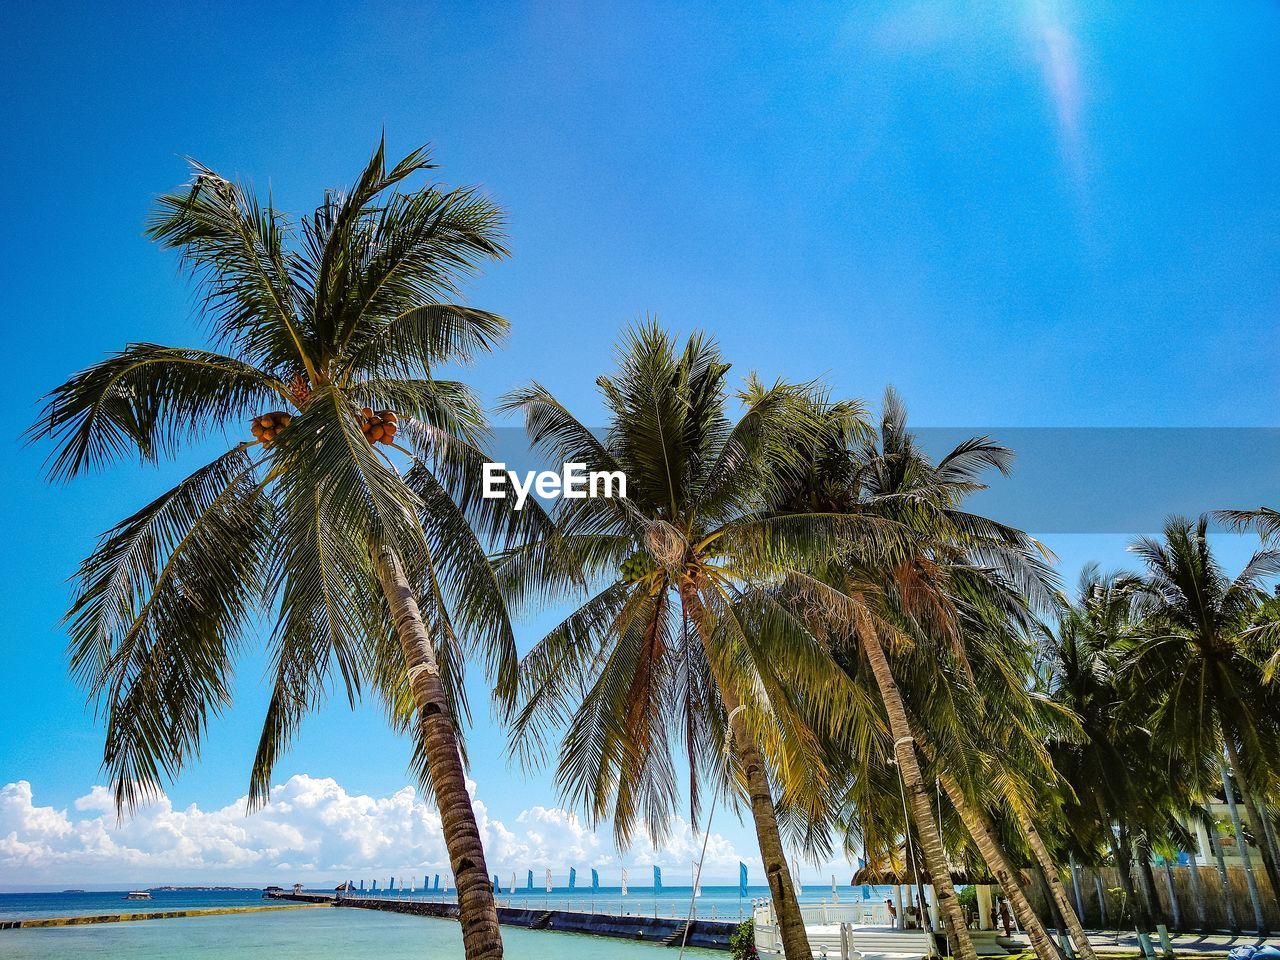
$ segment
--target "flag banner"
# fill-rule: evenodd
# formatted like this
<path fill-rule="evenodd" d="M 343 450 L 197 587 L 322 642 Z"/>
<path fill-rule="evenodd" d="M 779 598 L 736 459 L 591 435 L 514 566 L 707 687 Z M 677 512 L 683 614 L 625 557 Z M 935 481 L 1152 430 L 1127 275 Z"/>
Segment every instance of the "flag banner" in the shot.
<path fill-rule="evenodd" d="M 569 870 L 569 876 L 568 887 L 570 891 L 574 890 L 576 885 L 576 869 L 572 867 Z"/>
<path fill-rule="evenodd" d="M 739 897 L 748 897 L 748 869 L 745 863 L 740 862 L 739 875 Z"/>
<path fill-rule="evenodd" d="M 837 889 L 837 885 L 836 876 L 833 874 L 831 878 L 831 890 L 833 903 L 839 903 L 839 895 Z"/>
<path fill-rule="evenodd" d="M 377 883 L 377 879 L 372 880 L 372 892 L 376 892 L 378 888 Z"/>
<path fill-rule="evenodd" d="M 793 885 L 797 898 L 803 895 L 804 890 L 798 871 L 793 876 Z"/>
<path fill-rule="evenodd" d="M 591 881 L 592 885 L 591 888 L 593 892 L 598 892 L 599 888 L 599 880 L 598 871 L 594 868 L 591 869 Z"/>
<path fill-rule="evenodd" d="M 545 888 L 547 893 L 551 893 L 553 888 L 552 883 L 552 873 L 550 868 L 547 868 L 545 874 Z"/>
<path fill-rule="evenodd" d="M 662 883 L 661 870 L 659 866 L 655 865 L 653 867 L 653 883 L 655 895 L 661 893 L 662 889 Z"/>
<path fill-rule="evenodd" d="M 508 892 L 514 894 L 517 888 L 517 875 L 515 871 L 513 871 L 511 883 L 510 887 Z"/>
<path fill-rule="evenodd" d="M 530 892 L 534 890 L 534 877 L 533 872 L 530 868 L 527 875 L 527 888 Z"/>
<path fill-rule="evenodd" d="M 501 892 L 498 874 L 493 876 L 493 892 L 496 894 Z"/>
<path fill-rule="evenodd" d="M 628 881 L 627 872 L 624 867 L 621 872 L 621 895 L 625 897 L 628 893 Z"/>
<path fill-rule="evenodd" d="M 365 881 L 362 879 L 360 882 L 359 889 L 362 891 L 366 890 L 365 889 Z"/>
<path fill-rule="evenodd" d="M 447 893 L 450 888 L 450 882 L 449 875 L 446 874 L 444 877 L 443 886 L 443 892 Z"/>
<path fill-rule="evenodd" d="M 440 875 L 436 874 L 434 877 L 434 891 L 438 892 L 440 889 Z"/>
<path fill-rule="evenodd" d="M 870 886 L 865 883 L 862 887 L 862 897 L 865 902 L 871 900 L 872 894 Z"/>

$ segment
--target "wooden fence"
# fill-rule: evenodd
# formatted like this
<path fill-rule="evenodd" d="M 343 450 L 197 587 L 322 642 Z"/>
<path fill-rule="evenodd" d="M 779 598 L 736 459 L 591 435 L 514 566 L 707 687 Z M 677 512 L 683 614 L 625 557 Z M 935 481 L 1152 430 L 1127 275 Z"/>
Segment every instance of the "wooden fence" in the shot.
<path fill-rule="evenodd" d="M 1199 866 L 1199 898 L 1195 897 L 1190 866 L 1170 866 L 1167 878 L 1164 866 L 1153 866 L 1156 922 L 1164 923 L 1172 930 L 1197 931 L 1203 929 L 1224 930 L 1229 928 L 1228 913 L 1219 871 L 1215 865 Z M 1081 868 L 1077 871 L 1086 928 L 1105 929 L 1120 926 L 1132 928 L 1132 918 L 1115 868 L 1106 867 L 1101 869 Z M 1255 930 L 1256 923 L 1243 866 L 1227 866 L 1227 890 L 1238 927 L 1245 930 Z M 1254 873 L 1266 922 L 1271 930 L 1280 929 L 1280 905 L 1260 864 L 1255 864 Z M 1046 919 L 1050 917 L 1044 885 L 1036 874 L 1032 879 L 1029 892 L 1037 912 Z M 1069 871 L 1064 871 L 1063 878 L 1069 899 L 1075 904 L 1075 892 Z M 1141 896 L 1141 886 L 1135 865 L 1135 882 Z M 1100 909 L 1098 891 L 1101 886 L 1103 901 Z"/>

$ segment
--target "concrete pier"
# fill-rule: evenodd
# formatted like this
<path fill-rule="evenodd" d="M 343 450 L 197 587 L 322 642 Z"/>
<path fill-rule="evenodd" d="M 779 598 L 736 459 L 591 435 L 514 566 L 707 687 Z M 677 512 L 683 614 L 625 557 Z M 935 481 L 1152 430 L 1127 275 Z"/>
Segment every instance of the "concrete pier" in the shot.
<path fill-rule="evenodd" d="M 535 929 L 577 933 L 657 943 L 678 948 L 684 935 L 686 921 L 672 918 L 629 916 L 562 910 L 546 910 L 498 906 L 497 911 L 500 924 Z M 371 896 L 294 893 L 269 893 L 273 899 L 386 911 L 443 919 L 458 919 L 458 906 L 452 903 L 428 902 Z M 695 920 L 688 925 L 687 946 L 727 951 L 730 936 L 739 924 L 725 921 Z"/>

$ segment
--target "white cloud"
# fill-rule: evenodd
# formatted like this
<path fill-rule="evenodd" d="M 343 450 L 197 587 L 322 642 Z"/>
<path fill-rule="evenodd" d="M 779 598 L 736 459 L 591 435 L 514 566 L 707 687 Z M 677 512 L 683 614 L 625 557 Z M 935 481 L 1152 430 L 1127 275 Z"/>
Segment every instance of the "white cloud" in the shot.
<path fill-rule="evenodd" d="M 244 799 L 207 811 L 194 804 L 178 810 L 165 797 L 140 809 L 131 817 L 118 821 L 110 792 L 100 785 L 74 801 L 70 810 L 38 805 L 29 781 L 18 781 L 0 788 L 0 886 L 25 887 L 49 883 L 198 882 L 202 883 L 335 882 L 348 878 L 423 875 L 448 870 L 437 809 L 409 786 L 383 798 L 349 793 L 333 779 L 296 775 L 274 789 L 269 805 L 247 816 Z M 503 875 L 532 868 L 539 878 L 548 866 L 558 878 L 571 865 L 602 868 L 604 882 L 622 864 L 687 868 L 701 849 L 703 836 L 680 817 L 673 820 L 670 838 L 658 848 L 645 836 L 623 857 L 615 851 L 610 834 L 599 835 L 566 809 L 533 806 L 520 813 L 510 825 L 490 817 L 483 802 L 475 801 L 476 812 L 491 869 Z M 705 876 L 732 877 L 741 858 L 757 871 L 755 856 L 743 857 L 726 837 L 713 833 L 708 842 Z"/>

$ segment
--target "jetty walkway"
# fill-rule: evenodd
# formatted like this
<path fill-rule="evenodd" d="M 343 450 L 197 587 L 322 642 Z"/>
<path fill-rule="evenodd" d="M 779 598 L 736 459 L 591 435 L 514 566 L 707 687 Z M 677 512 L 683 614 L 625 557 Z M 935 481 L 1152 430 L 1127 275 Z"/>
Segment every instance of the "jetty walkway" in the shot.
<path fill-rule="evenodd" d="M 694 919 L 691 923 L 682 919 L 597 913 L 554 909 L 520 908 L 498 906 L 498 923 L 531 929 L 579 933 L 622 939 L 652 942 L 678 948 L 687 935 L 687 947 L 728 950 L 730 937 L 739 922 Z M 340 897 L 334 894 L 272 892 L 267 895 L 272 899 L 394 912 L 443 919 L 458 919 L 458 908 L 456 903 L 419 901 L 345 894 Z"/>

